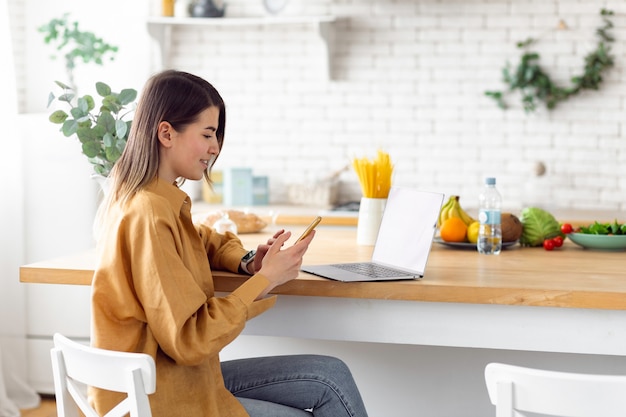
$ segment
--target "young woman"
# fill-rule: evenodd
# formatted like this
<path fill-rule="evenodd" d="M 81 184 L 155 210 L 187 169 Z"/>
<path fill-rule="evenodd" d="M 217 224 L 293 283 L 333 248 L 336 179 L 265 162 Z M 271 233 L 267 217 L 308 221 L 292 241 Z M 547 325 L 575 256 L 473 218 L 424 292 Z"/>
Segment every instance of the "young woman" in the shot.
<path fill-rule="evenodd" d="M 99 213 L 99 260 L 93 282 L 92 307 L 92 344 L 98 348 L 150 354 L 157 363 L 157 391 L 150 398 L 153 417 L 323 416 L 332 417 L 367 415 L 360 395 L 348 368 L 339 359 L 317 355 L 302 355 L 247 359 L 220 363 L 219 352 L 239 335 L 247 321 L 272 307 L 276 297 L 267 297 L 269 290 L 297 277 L 303 256 L 315 233 L 295 244 L 284 245 L 292 234 L 281 230 L 254 252 L 248 252 L 233 233 L 220 234 L 210 228 L 192 224 L 189 197 L 177 187 L 183 179 L 209 181 L 210 171 L 224 143 L 225 107 L 222 98 L 210 83 L 189 73 L 169 70 L 155 75 L 147 83 L 138 104 L 127 144 L 111 175 L 111 190 Z M 250 278 L 227 297 L 215 297 L 211 268 L 250 274 Z M 99 411 L 106 412 L 115 404 L 119 394 L 92 389 L 91 396 Z"/>

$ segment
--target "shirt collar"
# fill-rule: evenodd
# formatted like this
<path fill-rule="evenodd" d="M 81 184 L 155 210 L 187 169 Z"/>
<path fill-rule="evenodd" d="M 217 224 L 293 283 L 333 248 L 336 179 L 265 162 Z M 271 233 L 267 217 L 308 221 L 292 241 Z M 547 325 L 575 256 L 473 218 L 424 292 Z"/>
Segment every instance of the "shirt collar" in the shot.
<path fill-rule="evenodd" d="M 157 177 L 148 184 L 146 188 L 147 191 L 157 194 L 165 198 L 176 212 L 180 212 L 183 206 L 186 206 L 186 211 L 191 211 L 191 201 L 188 195 L 184 191 L 180 190 L 176 184 L 172 184 L 160 179 Z"/>

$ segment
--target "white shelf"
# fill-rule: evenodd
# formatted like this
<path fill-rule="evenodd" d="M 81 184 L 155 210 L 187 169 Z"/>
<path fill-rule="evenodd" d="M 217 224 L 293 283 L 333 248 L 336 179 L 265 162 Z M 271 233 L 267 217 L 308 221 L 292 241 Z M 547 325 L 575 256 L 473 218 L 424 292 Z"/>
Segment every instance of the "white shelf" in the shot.
<path fill-rule="evenodd" d="M 186 26 L 190 25 L 197 26 L 241 26 L 264 25 L 282 25 L 307 24 L 332 23 L 337 19 L 333 16 L 284 16 L 280 17 L 270 16 L 266 16 L 209 18 L 196 18 L 190 17 L 186 18 L 166 17 L 156 16 L 147 18 L 148 24 L 163 25 L 179 25 Z"/>
<path fill-rule="evenodd" d="M 160 54 L 159 63 L 162 68 L 168 68 L 171 44 L 172 28 L 176 26 L 183 27 L 201 26 L 208 27 L 243 27 L 273 25 L 311 25 L 317 32 L 325 46 L 327 63 L 326 67 L 328 79 L 331 79 L 331 58 L 333 53 L 334 37 L 334 29 L 333 24 L 337 19 L 333 16 L 295 16 L 273 17 L 236 17 L 214 18 L 201 18 L 151 17 L 147 19 L 148 32 L 157 42 L 160 48 Z"/>

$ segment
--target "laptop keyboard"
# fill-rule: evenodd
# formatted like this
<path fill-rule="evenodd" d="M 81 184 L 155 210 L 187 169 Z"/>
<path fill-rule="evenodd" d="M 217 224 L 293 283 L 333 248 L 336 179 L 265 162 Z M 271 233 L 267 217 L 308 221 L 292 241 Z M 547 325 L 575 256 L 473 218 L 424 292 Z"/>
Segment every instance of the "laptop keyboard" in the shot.
<path fill-rule="evenodd" d="M 338 268 L 344 270 L 360 274 L 366 276 L 374 278 L 385 278 L 390 277 L 405 276 L 410 275 L 409 273 L 391 268 L 386 267 L 371 263 L 349 263 L 345 264 L 338 264 L 332 265 Z"/>

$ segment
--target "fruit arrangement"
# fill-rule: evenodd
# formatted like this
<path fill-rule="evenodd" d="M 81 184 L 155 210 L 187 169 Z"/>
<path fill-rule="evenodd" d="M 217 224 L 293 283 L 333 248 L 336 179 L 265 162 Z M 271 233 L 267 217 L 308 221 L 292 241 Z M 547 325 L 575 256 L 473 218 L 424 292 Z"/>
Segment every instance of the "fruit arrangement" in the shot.
<path fill-rule="evenodd" d="M 522 210 L 520 217 L 508 212 L 501 213 L 502 242 L 506 243 L 519 241 L 522 247 L 542 247 L 548 251 L 552 251 L 562 246 L 570 233 L 579 233 L 601 235 L 626 235 L 626 224 L 620 224 L 619 222 L 605 223 L 596 222 L 588 226 L 582 226 L 574 228 L 571 224 L 558 222 L 556 218 L 546 210 L 535 207 L 527 207 Z M 452 195 L 442 207 L 437 222 L 441 239 L 446 242 L 461 243 L 477 243 L 480 223 L 462 208 L 459 195 Z"/>
<path fill-rule="evenodd" d="M 476 229 L 476 240 L 478 230 L 477 226 L 472 225 L 478 222 L 463 209 L 460 204 L 460 197 L 457 195 L 452 195 L 444 205 L 442 206 L 437 223 L 442 240 L 449 242 L 465 242 L 470 241 L 471 243 L 474 237 L 473 229 Z M 471 240 L 468 236 L 468 229 L 472 227 Z"/>
<path fill-rule="evenodd" d="M 616 221 L 613 222 L 603 223 L 597 221 L 588 226 L 582 226 L 574 227 L 569 223 L 559 223 L 553 215 L 545 210 L 535 207 L 529 207 L 522 210 L 521 217 L 521 221 L 523 224 L 523 233 L 520 239 L 520 245 L 530 247 L 542 247 L 548 251 L 552 251 L 563 246 L 564 241 L 569 237 L 573 239 L 572 234 L 609 235 L 626 235 L 626 224 L 621 224 Z M 578 242 L 574 242 L 584 247 L 586 246 Z"/>
<path fill-rule="evenodd" d="M 441 239 L 447 242 L 463 242 L 476 243 L 478 239 L 478 235 L 480 223 L 463 209 L 460 203 L 460 197 L 457 195 L 452 195 L 442 207 L 440 213 L 437 224 Z M 506 212 L 501 214 L 502 242 L 513 242 L 517 240 L 521 237 L 523 229 L 523 224 L 514 214 Z"/>

